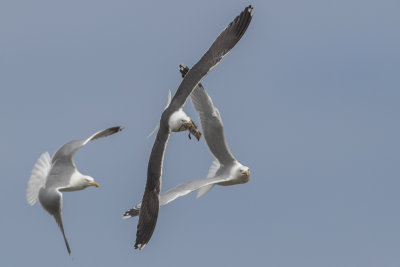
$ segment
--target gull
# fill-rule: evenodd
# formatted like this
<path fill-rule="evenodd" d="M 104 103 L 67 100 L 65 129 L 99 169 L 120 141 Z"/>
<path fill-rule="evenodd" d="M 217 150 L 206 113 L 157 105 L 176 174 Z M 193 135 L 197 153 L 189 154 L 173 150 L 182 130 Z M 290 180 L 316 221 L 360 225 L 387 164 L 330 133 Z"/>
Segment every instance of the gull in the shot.
<path fill-rule="evenodd" d="M 105 137 L 121 131 L 123 127 L 117 126 L 100 131 L 92 135 L 88 139 L 73 140 L 63 145 L 51 158 L 48 152 L 43 153 L 39 158 L 33 167 L 27 188 L 26 195 L 27 202 L 32 206 L 39 200 L 40 204 L 49 214 L 53 216 L 61 231 L 63 236 L 68 253 L 72 259 L 71 250 L 64 231 L 62 216 L 62 192 L 82 190 L 90 186 L 98 187 L 99 185 L 92 177 L 81 174 L 77 169 L 74 162 L 73 157 L 76 152 L 90 141 Z"/>
<path fill-rule="evenodd" d="M 230 151 L 225 141 L 224 130 L 221 116 L 218 110 L 213 104 L 212 100 L 200 82 L 190 96 L 193 105 L 198 114 L 204 139 L 210 151 L 214 157 L 214 160 L 205 179 L 194 180 L 183 183 L 168 191 L 160 194 L 160 206 L 163 206 L 179 197 L 184 196 L 198 189 L 197 198 L 201 197 L 215 185 L 227 186 L 247 183 L 250 178 L 250 169 L 237 161 Z M 141 202 L 137 205 L 124 213 L 123 218 L 130 218 L 139 215 L 141 207 Z M 180 64 L 180 70 L 183 78 L 189 70 L 187 66 Z"/>
<path fill-rule="evenodd" d="M 199 139 L 196 127 L 183 110 L 183 108 L 189 96 L 202 79 L 208 74 L 235 45 L 242 37 L 251 21 L 253 13 L 253 8 L 248 6 L 226 27 L 213 43 L 209 49 L 187 74 L 181 83 L 168 106 L 163 112 L 160 120 L 159 127 L 150 156 L 147 173 L 147 179 L 138 221 L 136 236 L 135 248 L 143 249 L 150 239 L 154 231 L 157 221 L 160 203 L 160 196 L 163 159 L 167 143 L 171 132 L 178 131 L 188 130 L 194 134 Z"/>

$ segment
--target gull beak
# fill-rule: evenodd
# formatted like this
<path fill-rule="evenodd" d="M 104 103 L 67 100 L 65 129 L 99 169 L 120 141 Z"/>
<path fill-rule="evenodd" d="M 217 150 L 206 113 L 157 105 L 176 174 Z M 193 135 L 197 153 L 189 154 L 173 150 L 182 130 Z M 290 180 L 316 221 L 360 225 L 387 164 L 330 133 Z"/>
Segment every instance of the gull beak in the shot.
<path fill-rule="evenodd" d="M 99 184 L 96 182 L 92 182 L 91 185 L 97 187 L 99 187 Z"/>
<path fill-rule="evenodd" d="M 244 172 L 242 173 L 245 174 L 247 176 L 251 175 L 250 174 L 250 172 L 251 171 L 247 170 Z"/>
<path fill-rule="evenodd" d="M 199 141 L 199 140 L 201 136 L 201 132 L 197 129 L 197 126 L 192 120 L 188 122 L 189 128 L 188 126 L 189 134 L 189 139 L 191 139 L 190 137 L 190 133 L 195 136 L 198 141 Z"/>

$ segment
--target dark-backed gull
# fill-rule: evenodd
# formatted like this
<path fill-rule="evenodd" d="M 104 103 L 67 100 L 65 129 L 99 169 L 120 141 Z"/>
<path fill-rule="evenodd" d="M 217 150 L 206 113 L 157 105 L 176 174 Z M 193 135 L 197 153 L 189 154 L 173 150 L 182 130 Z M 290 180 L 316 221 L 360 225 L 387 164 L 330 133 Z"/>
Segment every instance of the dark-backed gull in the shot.
<path fill-rule="evenodd" d="M 214 155 L 214 160 L 205 179 L 194 180 L 183 183 L 172 189 L 160 194 L 160 206 L 165 205 L 179 197 L 184 196 L 198 189 L 197 198 L 203 195 L 208 191 L 216 184 L 224 186 L 247 183 L 250 177 L 250 169 L 237 161 L 230 151 L 225 140 L 223 124 L 219 111 L 213 104 L 211 99 L 200 82 L 190 96 L 193 105 L 198 114 L 203 134 L 204 139 L 210 151 Z M 124 218 L 129 218 L 139 215 L 141 203 L 124 213 Z M 181 64 L 180 69 L 183 78 L 188 73 L 189 68 Z"/>
<path fill-rule="evenodd" d="M 217 65 L 220 61 L 235 45 L 242 37 L 251 21 L 253 12 L 253 8 L 248 6 L 227 26 L 214 42 L 209 49 L 187 74 L 178 88 L 171 102 L 161 116 L 158 133 L 157 133 L 151 153 L 148 165 L 147 178 L 144 194 L 142 200 L 142 207 L 140 211 L 137 229 L 135 247 L 141 249 L 148 243 L 154 231 L 158 217 L 161 183 L 163 159 L 165 150 L 171 131 L 193 127 L 192 125 L 186 125 L 190 122 L 190 118 L 184 113 L 182 109 L 191 93 L 201 80 L 206 76 L 209 71 Z"/>

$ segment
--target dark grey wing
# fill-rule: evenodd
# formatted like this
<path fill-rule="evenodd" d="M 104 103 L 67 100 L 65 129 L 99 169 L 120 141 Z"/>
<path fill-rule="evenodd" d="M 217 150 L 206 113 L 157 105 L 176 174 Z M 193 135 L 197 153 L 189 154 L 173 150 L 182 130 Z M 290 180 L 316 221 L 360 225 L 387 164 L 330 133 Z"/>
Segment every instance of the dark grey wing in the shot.
<path fill-rule="evenodd" d="M 116 126 L 118 127 L 113 127 L 97 132 L 86 139 L 74 140 L 67 143 L 57 150 L 52 159 L 52 167 L 50 171 L 49 175 L 46 181 L 46 186 L 53 187 L 62 187 L 68 185 L 70 176 L 76 168 L 73 159 L 74 154 L 82 147 L 90 141 L 105 137 L 117 133 L 124 128 L 120 126 Z"/>
<path fill-rule="evenodd" d="M 164 153 L 169 135 L 168 121 L 171 114 L 182 107 L 185 103 L 189 95 L 201 80 L 234 46 L 240 39 L 246 30 L 252 18 L 253 8 L 249 6 L 232 22 L 228 26 L 219 36 L 214 42 L 210 48 L 186 76 L 180 85 L 170 104 L 163 113 L 161 117 L 159 130 L 150 156 L 146 186 L 142 201 L 142 207 L 139 214 L 139 220 L 137 228 L 135 247 L 142 249 L 149 241 L 154 231 L 158 216 L 159 204 L 159 196 L 161 184 L 161 173 Z"/>
<path fill-rule="evenodd" d="M 203 56 L 193 67 L 185 77 L 181 83 L 169 106 L 174 110 L 176 110 L 183 107 L 188 97 L 199 82 L 206 76 L 209 71 L 217 65 L 220 61 L 236 44 L 240 40 L 250 23 L 252 18 L 253 10 L 252 6 L 248 6 L 229 24 L 217 38 L 206 53 Z"/>
<path fill-rule="evenodd" d="M 223 177 L 225 178 L 217 177 L 213 177 L 215 178 L 200 179 L 187 182 L 181 184 L 171 189 L 164 193 L 160 194 L 160 199 L 159 206 L 163 206 L 174 200 L 179 197 L 184 196 L 196 190 L 205 186 L 214 184 L 222 182 L 229 180 L 229 177 Z M 125 218 L 135 217 L 135 216 L 139 215 L 142 203 L 140 203 L 133 208 L 125 212 L 123 216 Z"/>
<path fill-rule="evenodd" d="M 163 160 L 164 155 L 168 139 L 170 134 L 169 130 L 168 123 L 161 119 L 159 129 L 153 145 L 148 165 L 147 180 L 144 194 L 142 200 L 142 207 L 140 211 L 136 236 L 135 249 L 142 249 L 149 241 L 154 231 L 158 217 L 159 205 L 159 195 L 161 188 L 161 180 Z"/>
<path fill-rule="evenodd" d="M 218 109 L 214 107 L 213 103 L 211 99 L 205 90 L 201 83 L 199 83 L 190 96 L 193 105 L 198 114 L 203 133 L 204 138 L 211 152 L 218 161 L 223 165 L 229 165 L 236 161 L 236 160 L 230 151 L 227 145 L 225 140 L 223 124 Z M 189 70 L 188 67 L 181 64 L 180 67 L 180 71 L 183 78 Z"/>

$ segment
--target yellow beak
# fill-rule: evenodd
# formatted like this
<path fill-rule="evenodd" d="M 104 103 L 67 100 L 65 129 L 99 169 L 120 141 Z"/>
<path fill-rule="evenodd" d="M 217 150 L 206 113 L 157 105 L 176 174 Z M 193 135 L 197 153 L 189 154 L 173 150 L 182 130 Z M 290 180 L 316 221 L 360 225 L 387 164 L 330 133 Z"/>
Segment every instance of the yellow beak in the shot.
<path fill-rule="evenodd" d="M 99 184 L 96 182 L 91 183 L 92 186 L 99 187 Z"/>
<path fill-rule="evenodd" d="M 247 170 L 248 171 L 246 171 L 242 173 L 248 176 L 250 175 L 250 172 Z"/>

